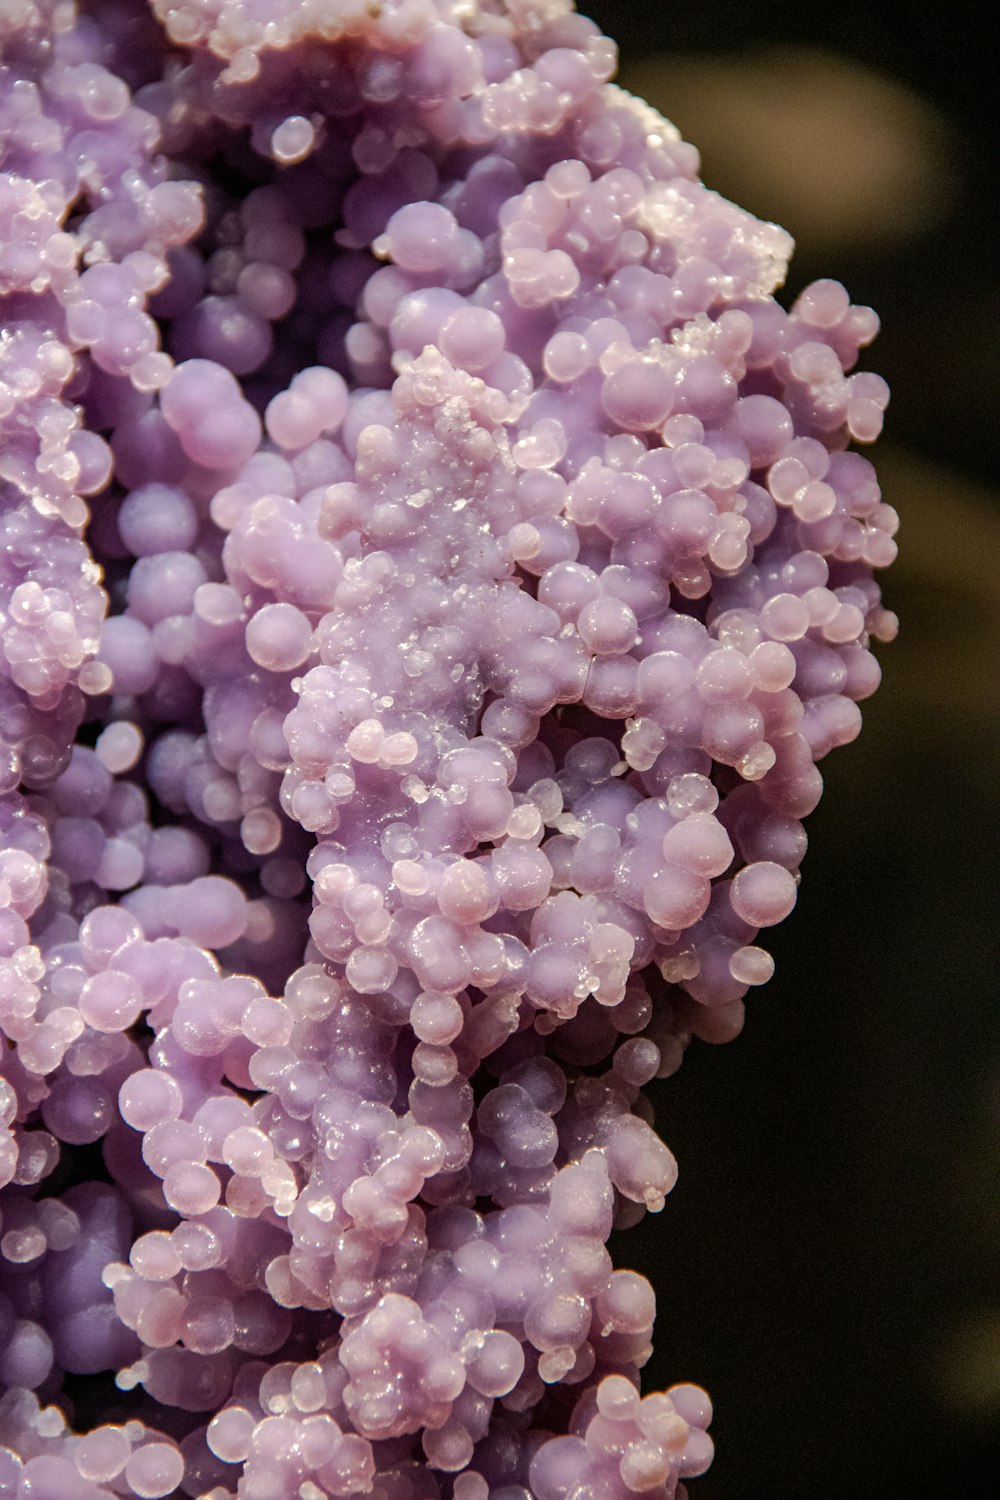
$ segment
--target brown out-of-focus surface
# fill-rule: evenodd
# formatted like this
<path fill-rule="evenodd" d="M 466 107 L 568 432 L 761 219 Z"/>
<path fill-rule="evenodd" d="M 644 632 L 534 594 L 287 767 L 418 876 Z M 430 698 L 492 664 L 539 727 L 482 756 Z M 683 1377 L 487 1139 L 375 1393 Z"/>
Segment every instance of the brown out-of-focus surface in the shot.
<path fill-rule="evenodd" d="M 776 222 L 802 224 L 811 252 L 838 253 L 863 236 L 871 246 L 886 247 L 936 227 L 955 205 L 959 137 L 943 114 L 912 88 L 840 55 L 808 45 L 763 45 L 736 56 L 654 56 L 627 63 L 622 82 L 675 121 L 702 152 L 710 185 L 727 197 L 766 204 Z"/>
<path fill-rule="evenodd" d="M 701 149 L 705 182 L 791 231 L 798 242 L 787 297 L 815 276 L 835 276 L 882 315 L 883 332 L 862 363 L 888 376 L 894 390 L 884 439 L 873 452 L 886 498 L 901 512 L 900 559 L 882 580 L 888 604 L 901 615 L 900 639 L 880 651 L 885 677 L 858 742 L 822 763 L 827 794 L 808 824 L 810 846 L 796 912 L 771 938 L 778 974 L 750 1003 L 745 1034 L 727 1048 L 692 1047 L 679 1075 L 658 1087 L 658 1125 L 680 1161 L 680 1181 L 663 1214 L 619 1238 L 615 1260 L 642 1268 L 657 1282 L 659 1313 L 649 1388 L 688 1378 L 706 1383 L 716 1402 L 717 1461 L 692 1487 L 692 1500 L 991 1500 L 1000 1490 L 1000 1043 L 998 887 L 1000 804 L 1000 389 L 996 349 L 1000 307 L 1000 229 L 994 169 L 1000 133 L 988 82 L 989 14 L 912 3 L 850 15 L 829 0 L 795 8 L 769 0 L 674 0 L 664 6 L 580 1 L 622 48 L 622 84 L 652 101 Z"/>

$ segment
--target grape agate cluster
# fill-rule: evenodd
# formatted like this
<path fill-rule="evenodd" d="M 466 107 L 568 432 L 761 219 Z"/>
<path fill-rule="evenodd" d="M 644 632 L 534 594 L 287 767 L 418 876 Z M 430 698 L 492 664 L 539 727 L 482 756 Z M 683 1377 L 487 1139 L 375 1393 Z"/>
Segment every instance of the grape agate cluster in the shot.
<path fill-rule="evenodd" d="M 880 672 L 868 645 L 894 633 L 872 572 L 893 560 L 895 521 L 857 444 L 877 436 L 888 391 L 877 375 L 851 372 L 878 321 L 829 280 L 777 304 L 792 241 L 702 186 L 695 152 L 662 117 L 612 84 L 614 44 L 559 0 L 0 0 L 0 1500 L 231 1500 L 675 1500 L 711 1460 L 708 1397 L 692 1384 L 640 1396 L 655 1306 L 645 1278 L 613 1267 L 604 1241 L 663 1205 L 677 1173 L 641 1088 L 676 1071 L 691 1037 L 719 1043 L 740 1032 L 745 994 L 774 968 L 758 936 L 792 910 L 823 755 L 854 738 Z"/>

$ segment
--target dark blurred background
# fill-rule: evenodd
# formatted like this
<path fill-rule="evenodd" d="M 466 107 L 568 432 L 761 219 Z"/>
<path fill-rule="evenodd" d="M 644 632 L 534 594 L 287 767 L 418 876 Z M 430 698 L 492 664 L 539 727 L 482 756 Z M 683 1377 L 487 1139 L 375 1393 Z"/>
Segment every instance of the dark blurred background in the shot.
<path fill-rule="evenodd" d="M 580 4 L 622 48 L 621 84 L 651 100 L 702 152 L 705 182 L 796 236 L 788 297 L 817 276 L 834 276 L 881 315 L 884 330 L 862 363 L 888 377 L 894 394 L 876 457 L 886 499 L 901 512 L 900 559 L 883 581 L 887 602 L 902 618 L 899 640 L 880 651 L 886 680 L 866 709 L 862 739 L 823 762 L 826 796 L 809 823 L 810 846 L 797 911 L 769 942 L 779 965 L 773 982 L 752 995 L 743 1037 L 721 1049 L 693 1045 L 678 1076 L 658 1086 L 658 1126 L 680 1161 L 681 1179 L 663 1214 L 619 1239 L 615 1261 L 644 1270 L 658 1285 L 659 1313 L 650 1389 L 688 1378 L 707 1385 L 716 1403 L 717 1462 L 694 1486 L 692 1500 L 991 1500 L 1000 1493 L 1000 1030 L 997 919 L 1000 614 L 1000 238 L 995 7 L 906 3 L 851 9 L 823 0 L 797 6 L 772 0 L 580 0 Z"/>

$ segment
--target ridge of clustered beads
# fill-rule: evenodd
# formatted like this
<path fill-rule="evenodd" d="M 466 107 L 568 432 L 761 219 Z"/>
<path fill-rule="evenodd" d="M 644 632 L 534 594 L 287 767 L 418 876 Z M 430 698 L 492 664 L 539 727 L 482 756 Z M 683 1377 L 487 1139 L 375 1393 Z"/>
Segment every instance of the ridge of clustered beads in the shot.
<path fill-rule="evenodd" d="M 851 442 L 875 438 L 888 394 L 881 378 L 851 371 L 878 320 L 829 280 L 811 285 L 786 313 L 775 300 L 792 242 L 702 186 L 696 152 L 657 114 L 610 83 L 616 51 L 566 0 L 235 0 L 10 0 L 0 5 L 0 1119 L 0 1497 L 99 1500 L 101 1496 L 417 1500 L 674 1500 L 711 1459 L 708 1398 L 691 1384 L 639 1398 L 655 1310 L 648 1281 L 611 1265 L 604 1240 L 662 1205 L 677 1172 L 640 1089 L 677 1069 L 691 1036 L 720 1043 L 741 1030 L 744 994 L 773 972 L 758 935 L 793 907 L 822 756 L 853 738 L 880 673 L 868 644 L 895 631 L 872 574 L 893 559 L 896 518 Z"/>

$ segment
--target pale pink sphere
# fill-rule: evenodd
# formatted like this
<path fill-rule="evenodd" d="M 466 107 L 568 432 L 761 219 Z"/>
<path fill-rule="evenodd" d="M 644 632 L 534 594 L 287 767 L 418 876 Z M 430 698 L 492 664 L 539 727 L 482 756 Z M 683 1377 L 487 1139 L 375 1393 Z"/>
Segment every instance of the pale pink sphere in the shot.
<path fill-rule="evenodd" d="M 769 861 L 761 861 L 744 868 L 733 880 L 730 890 L 730 898 L 734 911 L 744 920 L 754 927 L 772 926 L 783 920 L 794 907 L 797 895 L 797 884 L 794 876 L 782 866 Z"/>

